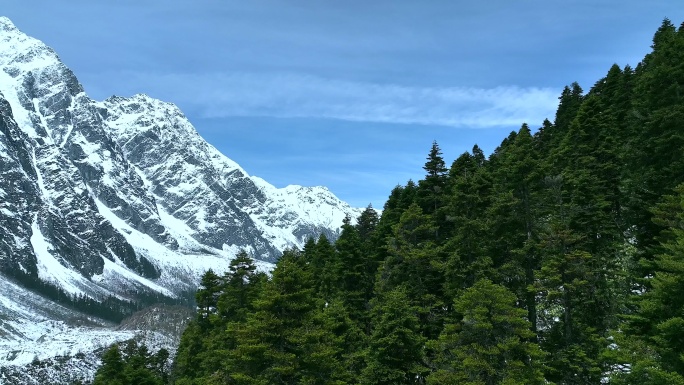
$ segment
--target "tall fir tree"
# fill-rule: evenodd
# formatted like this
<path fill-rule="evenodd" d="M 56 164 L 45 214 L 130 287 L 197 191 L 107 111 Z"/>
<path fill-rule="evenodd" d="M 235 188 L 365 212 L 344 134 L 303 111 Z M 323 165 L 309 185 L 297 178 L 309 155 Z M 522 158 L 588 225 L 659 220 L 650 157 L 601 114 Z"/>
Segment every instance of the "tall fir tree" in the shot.
<path fill-rule="evenodd" d="M 478 146 L 474 146 L 472 155 L 467 152 L 458 157 L 452 164 L 449 171 L 448 188 L 448 203 L 445 209 L 447 234 L 449 238 L 446 242 L 444 247 L 446 255 L 445 274 L 445 290 L 448 298 L 453 298 L 461 291 L 471 286 L 480 278 L 492 276 L 492 267 L 493 263 L 489 250 L 489 243 L 482 241 L 487 238 L 488 230 L 487 218 L 485 214 L 491 203 L 491 195 L 492 183 L 491 176 L 485 165 L 485 158 Z M 449 307 L 453 301 L 447 299 L 446 303 Z"/>
<path fill-rule="evenodd" d="M 419 189 L 420 205 L 426 213 L 433 213 L 442 205 L 441 198 L 445 190 L 448 170 L 442 156 L 442 152 L 436 141 L 433 141 L 427 160 L 423 168 L 426 173 L 425 178 L 419 182 Z"/>
<path fill-rule="evenodd" d="M 367 364 L 360 377 L 359 384 L 364 385 L 415 385 L 422 384 L 428 371 L 423 361 L 425 339 L 420 334 L 420 326 L 417 314 L 418 309 L 412 306 L 406 292 L 400 287 L 378 295 L 374 301 L 371 313 L 373 329 L 369 339 L 369 345 L 367 353 Z"/>
<path fill-rule="evenodd" d="M 660 242 L 653 265 L 653 275 L 649 280 L 648 291 L 633 296 L 637 306 L 635 312 L 627 316 L 621 327 L 617 362 L 629 365 L 630 370 L 617 372 L 614 379 L 617 384 L 627 384 L 636 383 L 648 385 L 671 384 L 684 384 L 684 340 L 682 332 L 684 325 L 684 184 L 680 184 L 673 195 L 667 196 L 653 209 L 654 219 L 664 229 L 658 238 Z"/>
<path fill-rule="evenodd" d="M 379 271 L 376 291 L 385 292 L 401 287 L 405 289 L 413 305 L 420 309 L 420 318 L 423 334 L 429 338 L 435 338 L 441 329 L 444 315 L 444 265 L 443 254 L 440 248 L 436 247 L 434 240 L 434 226 L 430 216 L 423 213 L 419 205 L 414 203 L 403 213 L 398 224 L 394 226 L 393 237 L 388 240 L 387 249 L 388 256 Z"/>
<path fill-rule="evenodd" d="M 531 340 L 534 335 L 530 330 L 525 311 L 516 307 L 516 296 L 505 288 L 485 279 L 477 282 L 456 299 L 454 308 L 459 319 L 455 322 L 446 325 L 438 340 L 430 342 L 431 348 L 437 351 L 435 362 L 436 368 L 427 379 L 429 385 L 455 384 L 524 384 L 528 385 L 545 383 L 542 370 L 543 352 Z"/>

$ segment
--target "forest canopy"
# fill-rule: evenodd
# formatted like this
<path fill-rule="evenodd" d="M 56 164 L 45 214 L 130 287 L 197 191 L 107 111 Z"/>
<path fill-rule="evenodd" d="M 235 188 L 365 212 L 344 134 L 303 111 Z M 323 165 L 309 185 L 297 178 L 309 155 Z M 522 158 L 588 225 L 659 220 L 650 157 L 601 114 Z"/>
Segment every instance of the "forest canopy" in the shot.
<path fill-rule="evenodd" d="M 488 158 L 477 145 L 447 166 L 437 142 L 428 150 L 424 179 L 393 188 L 380 216 L 370 205 L 356 222 L 347 218 L 335 243 L 323 236 L 309 240 L 303 250 L 286 250 L 270 276 L 258 272 L 248 253 L 239 253 L 222 276 L 208 270 L 197 293 L 198 314 L 184 334 L 169 377 L 177 385 L 214 384 L 433 384 L 684 384 L 684 29 L 665 20 L 653 38 L 652 51 L 634 68 L 615 65 L 586 92 L 575 82 L 563 89 L 554 121 L 546 120 L 534 131 L 526 124 L 511 133 Z M 112 372 L 106 361 L 99 375 Z M 121 364 L 114 351 L 112 361 Z"/>

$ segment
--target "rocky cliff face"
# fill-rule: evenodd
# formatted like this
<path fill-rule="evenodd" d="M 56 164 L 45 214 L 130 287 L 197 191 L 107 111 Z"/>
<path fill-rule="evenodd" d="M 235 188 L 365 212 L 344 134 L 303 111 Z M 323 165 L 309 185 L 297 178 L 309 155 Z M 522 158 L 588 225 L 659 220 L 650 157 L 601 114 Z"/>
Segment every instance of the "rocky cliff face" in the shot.
<path fill-rule="evenodd" d="M 8 210 L 22 216 L 22 222 L 31 222 L 29 238 L 22 234 L 6 234 L 15 228 L 2 226 L 3 238 L 24 239 L 30 247 L 12 255 L 12 261 L 0 254 L 4 273 L 18 269 L 51 281 L 47 259 L 54 259 L 61 265 L 87 279 L 102 273 L 105 259 L 122 261 L 126 267 L 146 277 L 153 278 L 159 274 L 149 262 L 138 257 L 131 246 L 98 212 L 95 200 L 106 202 L 111 206 L 124 201 L 123 206 L 143 217 L 150 217 L 155 207 L 152 199 L 143 188 L 140 179 L 131 179 L 135 174 L 125 161 L 118 146 L 105 131 L 101 118 L 71 71 L 63 65 L 53 51 L 40 42 L 21 33 L 6 19 L 0 19 L 0 90 L 4 107 L 1 112 L 7 132 L 8 150 L 14 154 L 14 163 L 19 162 L 21 169 L 13 167 L 6 172 L 21 172 L 25 189 L 25 203 L 6 199 L 5 204 L 18 209 Z M 163 225 L 156 223 L 155 239 L 172 243 L 163 232 Z M 17 179 L 9 175 L 3 179 L 2 188 L 16 194 L 17 190 L 7 183 Z"/>
<path fill-rule="evenodd" d="M 290 186 L 280 189 L 248 173 L 201 138 L 189 121 L 176 106 L 140 94 L 129 98 L 113 97 L 99 103 L 89 98 L 75 76 L 49 47 L 19 31 L 8 18 L 0 17 L 0 308 L 0 339 L 24 352 L 0 358 L 0 365 L 25 363 L 27 356 L 43 356 L 37 344 L 30 353 L 21 342 L 33 338 L 17 331 L 31 322 L 30 312 L 17 296 L 23 286 L 48 284 L 69 295 L 101 301 L 109 296 L 135 301 L 138 295 L 162 295 L 170 299 L 193 288 L 199 276 L 209 267 L 219 271 L 227 267 L 229 259 L 241 248 L 249 251 L 267 267 L 286 247 L 301 246 L 307 238 L 323 233 L 334 239 L 345 215 L 355 217 L 361 210 L 351 208 L 323 187 Z M 63 313 L 41 316 L 69 329 Z M 78 343 L 69 346 L 70 353 L 80 349 Z M 43 331 L 50 340 L 49 327 Z"/>

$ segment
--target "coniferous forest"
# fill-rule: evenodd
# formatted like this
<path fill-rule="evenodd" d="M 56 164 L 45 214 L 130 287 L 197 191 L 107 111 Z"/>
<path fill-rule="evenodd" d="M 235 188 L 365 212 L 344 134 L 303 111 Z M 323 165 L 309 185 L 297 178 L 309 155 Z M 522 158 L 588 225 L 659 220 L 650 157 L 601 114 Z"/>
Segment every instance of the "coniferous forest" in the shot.
<path fill-rule="evenodd" d="M 428 151 L 424 179 L 393 188 L 380 216 L 370 206 L 356 221 L 346 220 L 338 240 L 311 239 L 302 250 L 286 250 L 270 276 L 256 271 L 252 259 L 242 252 L 222 276 L 208 270 L 196 295 L 198 313 L 184 334 L 169 376 L 154 375 L 156 355 L 108 353 L 94 383 L 128 383 L 124 368 L 136 365 L 153 373 L 145 383 L 206 384 L 336 384 L 388 385 L 411 384 L 630 384 L 661 385 L 684 384 L 684 28 L 665 20 L 653 38 L 652 50 L 635 68 L 614 66 L 586 92 L 576 82 L 562 90 L 554 120 L 545 120 L 537 130 L 525 125 L 510 134 L 488 158 L 477 145 L 447 165 L 436 141 Z"/>

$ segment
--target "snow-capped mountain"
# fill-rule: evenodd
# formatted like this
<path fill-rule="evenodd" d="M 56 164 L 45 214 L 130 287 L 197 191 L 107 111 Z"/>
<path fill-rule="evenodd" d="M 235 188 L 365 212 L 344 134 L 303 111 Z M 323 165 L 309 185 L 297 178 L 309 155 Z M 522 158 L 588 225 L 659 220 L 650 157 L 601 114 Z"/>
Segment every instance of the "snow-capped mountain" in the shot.
<path fill-rule="evenodd" d="M 238 250 L 245 249 L 262 262 L 264 270 L 287 247 L 303 245 L 307 238 L 323 233 L 334 239 L 345 215 L 355 217 L 360 213 L 322 187 L 275 187 L 260 178 L 251 175 L 204 140 L 176 106 L 141 94 L 129 98 L 113 97 L 101 102 L 90 99 L 72 71 L 67 68 L 51 48 L 18 30 L 9 19 L 0 16 L 0 311 L 0 352 L 13 351 L 7 355 L 0 353 L 0 365 L 17 364 L 52 354 L 25 342 L 34 341 L 35 333 L 19 332 L 38 319 L 43 346 L 61 330 L 71 330 L 72 325 L 60 311 L 32 314 L 30 308 L 41 309 L 38 299 L 27 306 L 17 294 L 28 287 L 44 294 L 48 288 L 57 288 L 59 292 L 100 301 L 110 296 L 123 300 L 135 300 L 141 292 L 173 298 L 193 288 L 199 276 L 209 267 L 221 271 Z M 70 352 L 89 350 L 90 346 L 74 342 L 64 349 Z M 96 334 L 106 325 L 93 321 L 90 330 Z"/>

